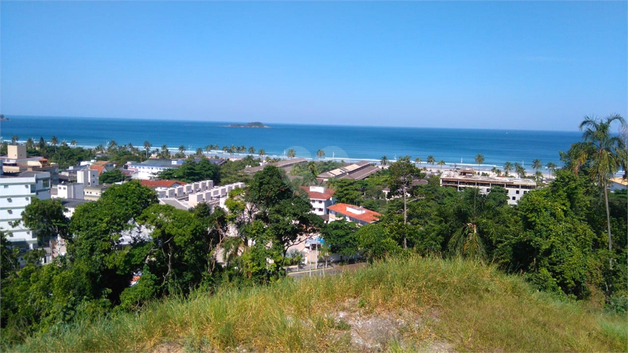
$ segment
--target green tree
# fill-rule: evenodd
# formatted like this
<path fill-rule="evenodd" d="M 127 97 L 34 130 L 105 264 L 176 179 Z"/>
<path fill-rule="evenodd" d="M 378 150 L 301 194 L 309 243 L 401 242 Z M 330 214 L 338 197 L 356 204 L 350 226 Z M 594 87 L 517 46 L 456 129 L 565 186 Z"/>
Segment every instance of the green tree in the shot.
<path fill-rule="evenodd" d="M 427 158 L 427 163 L 433 165 L 434 165 L 436 161 L 433 155 L 429 155 Z"/>
<path fill-rule="evenodd" d="M 536 170 L 537 172 L 542 168 L 542 164 L 540 160 L 541 159 L 534 159 L 532 162 L 532 168 Z"/>
<path fill-rule="evenodd" d="M 73 146 L 76 146 L 77 145 L 77 141 L 74 139 L 73 139 L 70 144 Z"/>
<path fill-rule="evenodd" d="M 554 175 L 556 171 L 557 166 L 556 164 L 552 162 L 548 162 L 546 166 L 550 171 L 552 175 Z"/>
<path fill-rule="evenodd" d="M 372 224 L 368 224 L 362 227 L 360 227 L 356 233 L 356 237 L 363 257 L 370 262 L 386 258 L 386 257 L 400 252 L 401 248 L 395 240 L 387 234 L 383 225 L 379 223 Z"/>
<path fill-rule="evenodd" d="M 519 178 L 524 178 L 526 177 L 525 168 L 522 166 L 517 162 L 514 165 L 515 170 L 518 175 Z"/>
<path fill-rule="evenodd" d="M 146 158 L 150 157 L 149 156 L 148 154 L 149 154 L 150 149 L 152 146 L 152 145 L 149 141 L 145 141 L 144 143 L 144 147 L 146 151 Z"/>
<path fill-rule="evenodd" d="M 22 213 L 21 223 L 27 228 L 31 229 L 40 241 L 48 241 L 59 236 L 66 240 L 70 238 L 69 227 L 69 220 L 64 214 L 65 208 L 59 199 L 40 200 L 39 198 L 32 198 L 31 203 L 26 207 Z"/>
<path fill-rule="evenodd" d="M 475 161 L 478 165 L 479 166 L 478 169 L 481 169 L 481 165 L 484 163 L 485 159 L 483 155 L 481 154 L 477 154 L 475 158 Z"/>
<path fill-rule="evenodd" d="M 321 159 L 325 157 L 325 151 L 321 149 L 319 149 L 316 154 L 319 159 Z"/>
<path fill-rule="evenodd" d="M 56 136 L 52 136 L 51 140 L 50 141 L 50 142 L 55 148 L 56 151 L 56 147 L 58 144 L 58 140 Z"/>
<path fill-rule="evenodd" d="M 417 157 L 415 160 L 416 163 L 419 164 L 423 161 L 422 160 L 420 157 Z"/>
<path fill-rule="evenodd" d="M 264 149 L 260 149 L 258 150 L 258 154 L 260 157 L 264 157 L 262 156 L 266 155 L 266 153 Z"/>
<path fill-rule="evenodd" d="M 585 145 L 583 150 L 590 162 L 590 172 L 597 181 L 599 186 L 602 188 L 604 196 L 607 220 L 608 248 L 610 253 L 612 250 L 612 245 L 611 224 L 608 197 L 608 181 L 619 168 L 626 157 L 626 146 L 623 140 L 611 133 L 611 126 L 615 121 L 625 126 L 625 120 L 619 115 L 612 115 L 603 120 L 589 117 L 586 117 L 580 125 L 580 130 L 584 130 L 583 139 Z M 612 256 L 609 262 L 609 267 L 612 271 Z"/>
<path fill-rule="evenodd" d="M 511 162 L 507 161 L 504 165 L 503 169 L 504 167 L 505 176 L 508 177 L 510 172 L 513 170 L 513 166 L 512 166 Z"/>
<path fill-rule="evenodd" d="M 255 152 L 255 148 L 252 146 L 250 146 L 248 150 L 249 154 L 253 155 Z"/>
<path fill-rule="evenodd" d="M 329 245 L 332 253 L 336 253 L 341 256 L 341 260 L 344 257 L 352 257 L 358 253 L 358 243 L 355 235 L 358 227 L 356 223 L 348 222 L 343 219 L 343 220 L 331 222 L 322 226 L 321 234 L 326 244 Z"/>
<path fill-rule="evenodd" d="M 17 135 L 13 135 L 11 141 L 12 144 L 16 144 L 19 139 L 19 136 Z"/>
<path fill-rule="evenodd" d="M 387 156 L 382 156 L 381 159 L 380 163 L 383 167 L 384 166 L 388 165 L 389 162 Z"/>
<path fill-rule="evenodd" d="M 421 173 L 418 168 L 413 165 L 408 159 L 402 158 L 400 160 L 392 164 L 389 169 L 390 173 L 389 181 L 390 195 L 401 195 L 403 202 L 403 223 L 407 225 L 407 195 L 409 195 L 414 179 L 421 177 Z M 407 241 L 404 237 L 403 243 L 405 248 L 407 248 Z"/>
<path fill-rule="evenodd" d="M 119 170 L 121 169 L 113 169 L 113 170 L 106 172 L 102 173 L 99 177 L 99 183 L 102 184 L 114 184 L 112 183 L 120 182 L 126 180 L 126 176 Z"/>
<path fill-rule="evenodd" d="M 296 151 L 292 148 L 287 151 L 287 157 L 290 158 L 294 158 L 296 155 Z"/>

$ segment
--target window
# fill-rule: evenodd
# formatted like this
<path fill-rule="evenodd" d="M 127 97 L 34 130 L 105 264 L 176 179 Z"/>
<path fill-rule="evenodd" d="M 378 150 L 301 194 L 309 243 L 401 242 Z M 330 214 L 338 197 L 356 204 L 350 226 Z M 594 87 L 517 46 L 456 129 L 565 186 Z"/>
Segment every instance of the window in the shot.
<path fill-rule="evenodd" d="M 7 198 L 7 200 L 10 204 L 12 202 L 12 198 Z"/>
<path fill-rule="evenodd" d="M 516 194 L 519 194 L 521 192 L 518 190 L 516 190 Z"/>
<path fill-rule="evenodd" d="M 516 200 L 516 199 L 513 195 L 512 200 Z"/>
<path fill-rule="evenodd" d="M 7 209 L 8 214 L 13 214 L 13 211 L 9 209 L 8 211 Z"/>
<path fill-rule="evenodd" d="M 4 185 L 4 188 L 8 188 L 10 186 L 8 185 Z"/>

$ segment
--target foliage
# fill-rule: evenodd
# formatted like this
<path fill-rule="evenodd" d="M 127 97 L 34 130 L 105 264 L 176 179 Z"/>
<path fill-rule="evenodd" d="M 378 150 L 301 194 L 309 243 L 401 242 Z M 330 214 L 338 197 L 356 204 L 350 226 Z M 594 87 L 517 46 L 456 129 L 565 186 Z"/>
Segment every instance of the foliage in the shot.
<path fill-rule="evenodd" d="M 166 180 L 176 180 L 188 183 L 192 183 L 205 180 L 213 180 L 217 185 L 220 181 L 220 168 L 215 164 L 205 158 L 201 158 L 197 163 L 194 159 L 187 159 L 182 165 L 177 168 L 167 169 L 158 174 L 159 179 Z"/>
<path fill-rule="evenodd" d="M 114 169 L 112 170 L 107 172 L 103 172 L 99 177 L 99 183 L 102 184 L 112 184 L 118 182 L 124 181 L 128 178 L 119 170 L 121 169 Z"/>
<path fill-rule="evenodd" d="M 331 222 L 322 226 L 321 234 L 327 245 L 329 245 L 332 253 L 336 253 L 343 257 L 352 257 L 358 253 L 358 242 L 355 234 L 357 230 L 357 225 L 352 222 L 348 222 L 343 219 L 342 220 Z"/>

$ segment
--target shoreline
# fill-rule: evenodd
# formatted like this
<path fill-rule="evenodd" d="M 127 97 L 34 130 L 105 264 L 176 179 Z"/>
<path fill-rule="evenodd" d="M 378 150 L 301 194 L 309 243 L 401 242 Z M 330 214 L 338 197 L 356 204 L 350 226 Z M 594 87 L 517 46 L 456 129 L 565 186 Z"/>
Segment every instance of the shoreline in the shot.
<path fill-rule="evenodd" d="M 476 163 L 453 163 L 445 162 L 444 166 L 431 165 L 424 161 L 418 163 L 411 160 L 414 165 L 423 170 L 434 173 L 446 171 L 453 171 L 462 167 L 471 168 L 476 171 L 492 174 L 491 170 L 493 167 L 503 171 L 503 166 L 492 164 L 484 163 L 480 166 Z M 317 162 L 333 161 L 349 163 L 357 163 L 362 161 L 366 161 L 381 167 L 381 159 L 368 158 L 332 157 L 327 157 L 319 158 L 294 156 L 294 158 L 305 158 L 308 162 L 312 161 Z M 210 150 L 210 152 L 203 150 L 203 155 L 208 158 L 215 157 L 230 160 L 238 160 L 250 156 L 257 158 L 261 158 L 260 154 L 240 153 L 231 153 L 220 150 Z M 262 157 L 266 158 L 286 160 L 291 159 L 284 155 L 269 154 Z M 78 144 L 75 146 L 67 145 L 71 148 L 79 147 L 87 149 L 94 149 L 98 146 Z M 545 178 L 552 177 L 550 172 L 544 165 L 540 170 Z M 524 167 L 527 175 L 536 173 L 536 170 L 530 168 Z M 168 151 L 172 153 L 178 153 L 180 149 L 169 146 Z M 187 150 L 184 152 L 186 156 L 195 155 L 195 151 Z M 400 159 L 389 159 L 388 165 L 397 161 Z M 25 144 L 26 140 L 18 140 L 17 143 L 21 144 Z M 10 140 L 2 140 L 0 143 L 10 143 Z M 141 150 L 143 146 L 134 146 Z M 515 175 L 514 170 L 509 175 Z M 557 170 L 561 167 L 557 165 Z"/>

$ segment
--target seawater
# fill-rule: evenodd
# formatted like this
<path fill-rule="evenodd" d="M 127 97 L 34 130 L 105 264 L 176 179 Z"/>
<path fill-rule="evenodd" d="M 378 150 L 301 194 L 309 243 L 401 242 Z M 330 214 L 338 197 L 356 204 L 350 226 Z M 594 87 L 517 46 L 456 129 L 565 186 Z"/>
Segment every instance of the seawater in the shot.
<path fill-rule="evenodd" d="M 414 160 L 417 156 L 425 162 L 430 154 L 438 161 L 443 160 L 449 165 L 473 165 L 476 154 L 481 154 L 485 157 L 484 166 L 494 165 L 501 169 L 506 161 L 520 163 L 530 170 L 533 159 L 540 159 L 543 165 L 552 162 L 560 166 L 559 151 L 567 151 L 571 144 L 581 139 L 581 133 L 574 131 L 541 131 L 429 128 L 379 127 L 279 124 L 268 124 L 271 128 L 230 128 L 228 122 L 92 118 L 78 118 L 31 116 L 7 116 L 10 120 L 0 122 L 0 134 L 3 140 L 9 140 L 16 134 L 21 142 L 31 138 L 37 142 L 41 136 L 48 142 L 53 135 L 60 141 L 75 141 L 82 146 L 93 147 L 101 144 L 105 146 L 113 139 L 119 146 L 130 143 L 143 150 L 144 141 L 148 141 L 156 148 L 166 145 L 173 151 L 184 145 L 189 152 L 210 144 L 244 146 L 264 149 L 267 155 L 282 156 L 291 148 L 295 150 L 297 157 L 316 158 L 316 152 L 320 149 L 324 150 L 327 159 L 333 158 L 346 160 L 363 159 L 378 161 L 384 156 L 391 160 L 408 155 Z"/>

